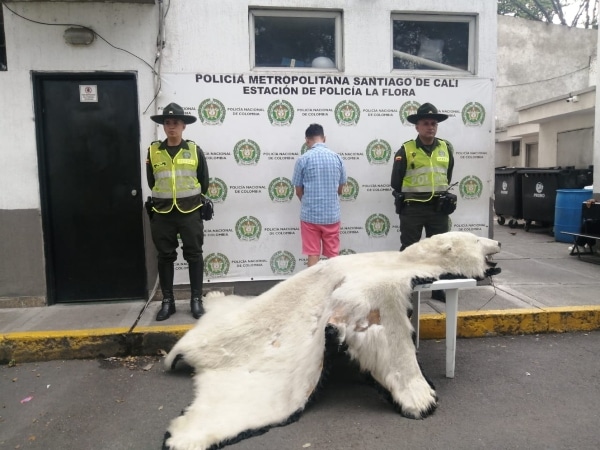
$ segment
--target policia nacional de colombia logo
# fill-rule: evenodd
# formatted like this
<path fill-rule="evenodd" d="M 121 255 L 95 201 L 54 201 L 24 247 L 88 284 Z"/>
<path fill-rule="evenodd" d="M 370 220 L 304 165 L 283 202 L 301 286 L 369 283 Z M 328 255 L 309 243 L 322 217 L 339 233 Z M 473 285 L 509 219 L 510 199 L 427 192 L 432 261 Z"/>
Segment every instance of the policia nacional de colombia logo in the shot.
<path fill-rule="evenodd" d="M 369 237 L 379 238 L 380 237 L 385 237 L 389 233 L 390 227 L 390 221 L 386 216 L 382 214 L 376 213 L 369 216 L 365 224 L 365 228 L 367 233 Z"/>
<path fill-rule="evenodd" d="M 347 182 L 342 188 L 342 192 L 339 200 L 346 201 L 353 201 L 357 198 L 359 191 L 359 184 L 355 179 L 351 177 L 347 177 Z"/>
<path fill-rule="evenodd" d="M 228 190 L 227 186 L 224 181 L 219 178 L 211 178 L 209 181 L 209 185 L 207 191 L 207 195 L 212 201 L 216 203 L 220 203 L 224 202 L 227 196 Z"/>
<path fill-rule="evenodd" d="M 459 191 L 462 198 L 467 199 L 476 199 L 480 197 L 482 193 L 483 187 L 483 183 L 478 177 L 471 175 L 465 177 L 460 181 L 459 186 Z"/>
<path fill-rule="evenodd" d="M 408 121 L 407 118 L 410 115 L 417 114 L 417 111 L 421 104 L 415 101 L 409 101 L 404 103 L 403 103 L 399 110 L 399 116 L 401 121 L 403 125 L 410 126 L 415 126 Z"/>
<path fill-rule="evenodd" d="M 289 202 L 293 199 L 294 191 L 291 181 L 287 178 L 283 177 L 279 177 L 272 180 L 269 185 L 268 190 L 270 198 L 274 202 Z"/>
<path fill-rule="evenodd" d="M 267 111 L 269 119 L 272 125 L 278 126 L 282 126 L 291 125 L 294 117 L 294 109 L 291 103 L 285 100 L 277 100 L 272 102 L 269 106 Z"/>
<path fill-rule="evenodd" d="M 470 102 L 463 107 L 461 115 L 463 122 L 466 126 L 481 126 L 485 119 L 485 109 L 480 103 L 474 102 Z"/>
<path fill-rule="evenodd" d="M 226 109 L 224 105 L 219 100 L 211 98 L 207 98 L 201 102 L 198 108 L 198 114 L 201 122 L 206 125 L 218 125 L 222 124 L 225 118 L 226 113 Z"/>
<path fill-rule="evenodd" d="M 261 151 L 259 145 L 255 141 L 248 139 L 244 139 L 236 143 L 233 151 L 236 162 L 240 165 L 253 165 L 257 164 L 260 158 Z"/>
<path fill-rule="evenodd" d="M 386 140 L 377 139 L 370 142 L 367 147 L 366 152 L 367 159 L 370 164 L 374 165 L 381 164 L 385 164 L 389 161 L 391 154 L 391 146 Z"/>
<path fill-rule="evenodd" d="M 360 109 L 358 105 L 354 102 L 349 100 L 345 100 L 337 104 L 334 111 L 335 116 L 336 120 L 339 125 L 348 126 L 355 125 L 358 123 L 360 116 Z"/>
<path fill-rule="evenodd" d="M 228 258 L 224 254 L 220 253 L 211 253 L 205 257 L 204 262 L 204 270 L 205 274 L 209 277 L 221 277 L 227 275 L 230 267 L 230 263 Z"/>
<path fill-rule="evenodd" d="M 258 240 L 260 236 L 262 230 L 262 226 L 259 220 L 252 216 L 244 216 L 237 221 L 235 226 L 236 234 L 239 239 L 243 241 L 251 241 Z"/>
<path fill-rule="evenodd" d="M 282 275 L 288 275 L 292 274 L 296 266 L 296 259 L 293 254 L 288 251 L 278 251 L 273 254 L 270 260 L 270 266 L 273 274 Z"/>

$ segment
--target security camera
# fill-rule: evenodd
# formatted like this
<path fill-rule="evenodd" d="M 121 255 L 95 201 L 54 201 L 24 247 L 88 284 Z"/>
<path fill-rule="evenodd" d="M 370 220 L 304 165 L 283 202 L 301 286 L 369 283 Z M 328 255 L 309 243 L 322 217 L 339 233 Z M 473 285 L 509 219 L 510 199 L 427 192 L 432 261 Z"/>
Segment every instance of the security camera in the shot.
<path fill-rule="evenodd" d="M 576 103 L 580 100 L 579 99 L 577 95 L 573 95 L 566 99 L 566 102 L 571 103 Z"/>

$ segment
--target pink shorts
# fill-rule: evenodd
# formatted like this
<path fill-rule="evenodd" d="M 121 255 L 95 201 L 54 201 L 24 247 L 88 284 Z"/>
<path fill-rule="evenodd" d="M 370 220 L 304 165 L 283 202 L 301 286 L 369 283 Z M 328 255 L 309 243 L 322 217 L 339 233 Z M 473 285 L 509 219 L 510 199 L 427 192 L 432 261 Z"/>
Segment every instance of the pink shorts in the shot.
<path fill-rule="evenodd" d="M 340 244 L 339 234 L 340 230 L 340 222 L 332 224 L 314 224 L 301 221 L 302 254 L 310 256 L 320 256 L 321 254 L 328 258 L 338 256 L 339 252 Z"/>

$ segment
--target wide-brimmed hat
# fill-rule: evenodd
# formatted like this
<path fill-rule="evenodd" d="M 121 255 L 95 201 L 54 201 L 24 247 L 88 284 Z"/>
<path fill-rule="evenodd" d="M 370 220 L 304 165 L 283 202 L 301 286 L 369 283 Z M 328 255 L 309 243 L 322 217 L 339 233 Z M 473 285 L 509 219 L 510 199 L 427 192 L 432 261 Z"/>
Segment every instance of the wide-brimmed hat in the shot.
<path fill-rule="evenodd" d="M 438 121 L 436 122 L 441 122 L 447 119 L 448 115 L 444 114 L 440 114 L 435 106 L 430 103 L 425 103 L 418 108 L 416 114 L 409 115 L 405 118 L 412 124 L 417 124 L 418 120 L 423 119 L 433 119 Z"/>
<path fill-rule="evenodd" d="M 186 124 L 190 124 L 196 122 L 196 117 L 185 113 L 182 107 L 175 103 L 171 103 L 163 108 L 163 114 L 151 116 L 151 120 L 159 124 L 163 124 L 165 119 L 170 118 L 180 119 Z"/>

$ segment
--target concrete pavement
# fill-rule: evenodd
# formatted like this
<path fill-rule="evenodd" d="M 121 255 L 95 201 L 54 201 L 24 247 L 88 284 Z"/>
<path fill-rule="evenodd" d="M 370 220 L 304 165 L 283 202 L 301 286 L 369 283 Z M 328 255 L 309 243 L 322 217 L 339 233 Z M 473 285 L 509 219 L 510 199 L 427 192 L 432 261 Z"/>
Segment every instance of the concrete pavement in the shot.
<path fill-rule="evenodd" d="M 491 283 L 460 291 L 459 299 L 458 337 L 474 337 L 572 331 L 600 330 L 600 265 L 581 260 L 569 254 L 569 244 L 555 241 L 549 229 L 532 227 L 527 233 L 522 227 L 514 229 L 494 223 L 494 238 L 502 242 L 502 252 L 494 257 L 503 271 Z M 190 313 L 188 300 L 177 300 L 177 314 L 163 322 L 156 322 L 155 317 L 160 305 L 159 301 L 152 301 L 145 310 L 143 301 L 88 304 L 62 304 L 45 307 L 0 309 L 0 364 L 14 360 L 19 362 L 133 355 L 153 355 L 169 349 L 195 322 Z M 422 295 L 420 339 L 443 339 L 445 334 L 444 304 L 429 298 L 429 294 Z M 600 255 L 591 258 L 600 262 Z M 213 286 L 209 284 L 204 287 L 210 290 Z"/>

